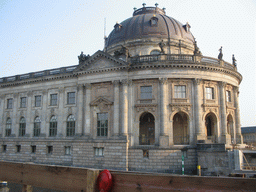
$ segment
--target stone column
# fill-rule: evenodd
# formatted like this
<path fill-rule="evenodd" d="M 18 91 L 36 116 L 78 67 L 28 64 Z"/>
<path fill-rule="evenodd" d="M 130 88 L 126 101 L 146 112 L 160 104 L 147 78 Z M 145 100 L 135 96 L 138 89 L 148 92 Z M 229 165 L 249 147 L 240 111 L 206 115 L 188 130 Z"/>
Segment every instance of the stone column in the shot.
<path fill-rule="evenodd" d="M 226 83 L 224 82 L 219 82 L 220 99 L 220 108 L 221 124 L 221 142 L 225 143 L 226 144 L 230 144 L 231 142 L 231 137 L 227 132 L 227 121 L 226 104 Z"/>
<path fill-rule="evenodd" d="M 7 118 L 8 117 L 4 116 L 4 96 L 0 95 L 0 117 L 5 117 L 5 119 L 3 118 L 0 119 L 0 137 L 4 137 L 5 135 L 5 133 L 4 126 L 5 128 L 4 123 L 6 122 Z M 12 131 L 13 133 L 13 130 Z"/>
<path fill-rule="evenodd" d="M 33 137 L 34 135 L 34 124 L 35 116 L 32 116 L 32 111 L 31 113 L 32 105 L 32 93 L 30 90 L 27 94 L 27 99 L 26 108 L 27 110 L 26 117 L 27 115 L 26 120 L 26 136 L 29 137 Z"/>
<path fill-rule="evenodd" d="M 119 112 L 120 114 L 119 107 L 119 86 L 120 82 L 119 80 L 115 80 L 114 82 L 113 80 L 114 90 L 114 117 L 113 130 L 113 134 L 114 136 L 118 136 L 119 134 Z"/>
<path fill-rule="evenodd" d="M 82 136 L 83 134 L 83 106 L 84 108 L 83 99 L 83 92 L 84 88 L 83 85 L 78 85 L 77 88 L 77 104 L 76 102 L 78 110 L 77 125 L 76 136 Z"/>
<path fill-rule="evenodd" d="M 62 137 L 62 136 L 66 137 L 66 125 L 67 117 L 64 111 L 66 110 L 64 110 L 65 100 L 65 94 L 64 96 L 65 92 L 64 87 L 60 87 L 62 88 L 59 88 L 58 101 L 58 105 L 59 109 L 58 110 L 58 114 L 57 121 L 58 121 L 57 128 L 57 136 Z M 53 108 L 51 109 L 53 110 L 57 110 L 58 109 Z"/>
<path fill-rule="evenodd" d="M 122 85 L 122 102 L 121 119 L 121 135 L 123 136 L 127 136 L 128 134 L 128 88 L 129 80 L 127 79 L 125 79 L 121 81 Z"/>
<path fill-rule="evenodd" d="M 196 139 L 197 141 L 201 140 L 205 140 L 206 138 L 206 134 L 203 126 L 202 113 L 202 102 L 203 98 L 202 83 L 202 79 L 194 79 L 194 105 L 195 123 L 195 127 Z"/>
<path fill-rule="evenodd" d="M 161 78 L 159 79 L 160 83 L 160 102 L 160 116 L 160 132 L 159 145 L 162 147 L 169 147 L 170 142 L 169 141 L 168 124 L 167 120 L 168 110 L 167 111 L 168 103 L 168 93 L 167 95 L 168 89 L 168 85 L 167 78 Z"/>
<path fill-rule="evenodd" d="M 85 84 L 86 92 L 85 110 L 85 118 L 84 116 L 85 123 L 85 127 L 84 132 L 85 136 L 90 136 L 91 132 L 91 125 L 90 110 L 91 106 L 90 108 L 91 98 L 91 89 L 92 87 L 90 83 L 86 83 L 88 84 Z"/>
<path fill-rule="evenodd" d="M 240 116 L 239 98 L 239 89 L 238 87 L 234 87 L 234 105 L 236 109 L 235 110 L 235 120 L 236 126 L 235 124 L 236 130 L 236 144 L 243 144 L 243 138 L 241 132 Z"/>
<path fill-rule="evenodd" d="M 13 115 L 12 124 L 13 122 L 12 126 L 13 130 L 17 137 L 19 137 L 19 127 L 20 117 L 21 119 L 20 112 L 18 115 L 18 94 L 15 93 L 13 96 Z"/>
<path fill-rule="evenodd" d="M 41 122 L 42 128 L 42 133 L 45 133 L 46 137 L 50 136 L 49 135 L 50 122 L 51 116 L 52 115 L 48 114 L 47 105 L 48 107 L 47 96 L 47 90 L 43 90 L 42 94 L 41 98 L 42 97 L 42 123 Z M 58 127 L 57 128 L 58 130 Z"/>

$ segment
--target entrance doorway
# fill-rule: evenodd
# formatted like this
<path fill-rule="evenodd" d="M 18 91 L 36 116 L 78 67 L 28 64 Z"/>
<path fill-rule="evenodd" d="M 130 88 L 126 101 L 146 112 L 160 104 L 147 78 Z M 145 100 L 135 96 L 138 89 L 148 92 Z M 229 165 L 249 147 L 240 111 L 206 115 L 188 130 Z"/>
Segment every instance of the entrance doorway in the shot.
<path fill-rule="evenodd" d="M 155 143 L 155 120 L 154 116 L 150 113 L 146 112 L 147 113 L 143 113 L 140 118 L 140 122 L 139 137 L 139 144 L 142 145 L 154 145 Z"/>

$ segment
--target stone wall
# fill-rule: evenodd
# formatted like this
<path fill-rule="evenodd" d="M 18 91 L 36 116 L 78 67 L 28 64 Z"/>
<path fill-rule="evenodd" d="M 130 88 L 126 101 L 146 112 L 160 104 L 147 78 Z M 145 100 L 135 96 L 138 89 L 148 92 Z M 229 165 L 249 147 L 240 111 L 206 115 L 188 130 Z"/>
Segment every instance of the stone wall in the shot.
<path fill-rule="evenodd" d="M 129 171 L 138 171 L 159 172 L 172 173 L 176 173 L 180 174 L 181 173 L 182 165 L 182 154 L 184 154 L 184 152 L 180 150 L 162 149 L 148 149 L 144 148 L 146 149 L 129 149 Z M 196 172 L 197 160 L 196 154 L 196 150 L 194 149 L 189 149 L 185 152 L 186 156 L 184 160 L 185 166 L 185 174 L 192 174 Z M 144 152 L 148 152 L 148 157 L 145 156 Z"/>

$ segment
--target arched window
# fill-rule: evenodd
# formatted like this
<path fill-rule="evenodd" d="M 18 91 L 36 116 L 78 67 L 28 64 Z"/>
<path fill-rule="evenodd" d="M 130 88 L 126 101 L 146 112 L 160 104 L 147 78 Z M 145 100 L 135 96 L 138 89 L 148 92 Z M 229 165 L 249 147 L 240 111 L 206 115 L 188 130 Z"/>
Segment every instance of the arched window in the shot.
<path fill-rule="evenodd" d="M 142 145 L 154 145 L 155 143 L 155 120 L 154 116 L 150 113 L 146 112 L 141 115 L 140 120 L 139 139 L 139 144 Z"/>
<path fill-rule="evenodd" d="M 67 131 L 66 136 L 68 137 L 76 135 L 75 134 L 75 119 L 74 115 L 69 115 L 67 121 Z"/>
<path fill-rule="evenodd" d="M 160 50 L 152 50 L 150 53 L 150 55 L 160 55 Z"/>
<path fill-rule="evenodd" d="M 49 135 L 51 137 L 58 135 L 57 134 L 57 117 L 56 116 L 52 116 L 50 120 Z"/>
<path fill-rule="evenodd" d="M 12 125 L 11 118 L 7 118 L 6 125 L 6 135 L 5 133 L 6 137 L 9 137 L 11 134 L 11 127 Z"/>
<path fill-rule="evenodd" d="M 24 136 L 26 133 L 26 121 L 24 117 L 21 117 L 19 127 L 19 136 Z"/>
<path fill-rule="evenodd" d="M 183 112 L 178 112 L 180 113 L 176 113 L 173 118 L 173 136 L 174 144 L 177 145 L 185 145 L 189 144 L 189 136 L 188 119 L 188 115 Z"/>
<path fill-rule="evenodd" d="M 36 117 L 34 123 L 34 136 L 36 137 L 40 136 L 41 128 L 41 121 L 39 117 Z"/>

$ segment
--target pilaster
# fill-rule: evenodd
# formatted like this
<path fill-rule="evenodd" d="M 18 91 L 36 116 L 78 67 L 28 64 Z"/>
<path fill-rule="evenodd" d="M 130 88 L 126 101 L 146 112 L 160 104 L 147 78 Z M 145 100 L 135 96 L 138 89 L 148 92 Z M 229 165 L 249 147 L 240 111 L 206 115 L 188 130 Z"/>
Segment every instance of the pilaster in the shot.
<path fill-rule="evenodd" d="M 201 109 L 203 98 L 202 83 L 202 79 L 194 79 L 194 92 L 195 90 L 194 99 L 194 103 L 195 121 L 195 125 L 196 139 L 197 141 L 201 140 L 205 140 L 206 138 L 205 130 L 203 129 L 202 112 L 202 107 Z"/>
<path fill-rule="evenodd" d="M 118 136 L 119 134 L 119 112 L 120 114 L 119 107 L 119 90 L 120 82 L 119 80 L 115 80 L 114 82 L 113 80 L 114 90 L 114 117 L 113 122 L 114 120 L 113 125 L 113 134 L 114 136 Z"/>
<path fill-rule="evenodd" d="M 238 87 L 234 87 L 234 99 L 235 113 L 236 133 L 236 144 L 243 144 L 243 138 L 241 132 L 240 116 L 239 98 L 239 89 Z"/>
<path fill-rule="evenodd" d="M 85 109 L 85 114 L 84 112 L 85 116 L 84 118 L 85 120 L 85 127 L 84 132 L 85 136 L 90 136 L 91 130 L 91 125 L 90 110 L 91 94 L 92 85 L 90 83 L 86 83 L 88 84 L 85 84 L 85 90 L 86 88 L 85 95 L 86 93 Z"/>
<path fill-rule="evenodd" d="M 31 108 L 32 110 L 32 92 L 30 91 L 28 92 L 27 93 L 27 102 L 26 111 L 27 109 L 26 114 L 26 136 L 29 137 L 33 137 L 34 135 L 34 122 L 35 118 L 36 117 L 32 116 Z"/>
<path fill-rule="evenodd" d="M 77 102 L 78 114 L 76 136 L 82 136 L 83 134 L 83 107 L 84 109 L 83 96 L 84 86 L 80 84 L 77 87 Z"/>
<path fill-rule="evenodd" d="M 57 136 L 60 137 L 66 136 L 66 126 L 65 124 L 67 120 L 67 116 L 66 118 L 64 111 L 64 106 L 65 100 L 64 102 L 65 94 L 64 96 L 65 92 L 64 87 L 60 87 L 62 88 L 59 88 L 59 96 L 58 94 L 59 99 L 57 100 L 59 100 L 57 105 L 59 109 L 57 110 L 59 111 L 58 115 L 57 119 L 58 118 L 57 132 Z M 56 108 L 51 108 L 54 110 L 56 110 Z"/>
<path fill-rule="evenodd" d="M 161 78 L 159 79 L 160 91 L 159 95 L 160 97 L 160 132 L 159 143 L 160 147 L 169 147 L 170 143 L 169 139 L 168 128 L 167 116 L 168 110 L 167 111 L 168 103 L 168 98 L 167 94 L 168 90 L 168 83 L 167 78 Z"/>
<path fill-rule="evenodd" d="M 226 82 L 219 82 L 220 99 L 220 108 L 221 124 L 221 142 L 226 144 L 230 144 L 231 142 L 231 137 L 227 132 L 227 121 L 226 104 L 226 96 L 225 98 L 226 93 L 225 90 L 226 86 Z"/>

